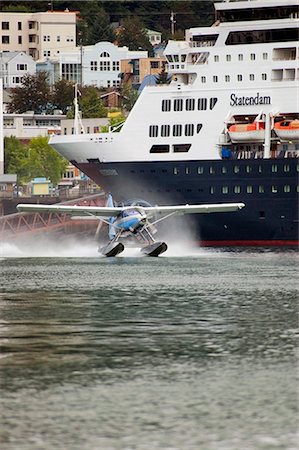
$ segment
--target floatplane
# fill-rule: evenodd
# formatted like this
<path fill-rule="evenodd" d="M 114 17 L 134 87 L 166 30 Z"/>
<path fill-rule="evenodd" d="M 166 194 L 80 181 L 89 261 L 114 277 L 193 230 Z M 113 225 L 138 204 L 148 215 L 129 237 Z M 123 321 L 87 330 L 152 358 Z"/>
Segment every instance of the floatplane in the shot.
<path fill-rule="evenodd" d="M 131 246 L 139 247 L 143 255 L 150 256 L 158 256 L 166 251 L 168 247 L 166 243 L 154 240 L 154 235 L 157 231 L 156 224 L 161 221 L 173 216 L 197 213 L 206 213 L 233 212 L 241 209 L 246 205 L 242 203 L 199 204 L 188 205 L 164 206 L 145 206 L 138 204 L 132 204 L 128 206 L 115 206 L 111 194 L 109 194 L 106 205 L 102 207 L 94 206 L 81 206 L 29 204 L 18 204 L 16 209 L 20 212 L 26 212 L 30 213 L 39 212 L 50 213 L 52 212 L 70 215 L 74 219 L 95 219 L 99 220 L 99 224 L 96 234 L 97 236 L 103 223 L 108 224 L 108 230 L 109 240 L 107 244 L 98 248 L 99 253 L 107 257 L 111 257 L 116 256 L 124 251 L 125 246 L 123 242 L 127 243 Z"/>

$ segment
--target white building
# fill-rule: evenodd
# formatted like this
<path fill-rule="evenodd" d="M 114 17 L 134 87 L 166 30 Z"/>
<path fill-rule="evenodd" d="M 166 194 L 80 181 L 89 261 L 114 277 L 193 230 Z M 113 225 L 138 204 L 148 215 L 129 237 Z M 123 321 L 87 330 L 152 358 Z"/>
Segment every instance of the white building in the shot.
<path fill-rule="evenodd" d="M 64 115 L 54 115 L 35 114 L 32 112 L 22 114 L 12 114 L 4 113 L 3 118 L 3 133 L 4 137 L 8 137 L 13 136 L 22 140 L 28 140 L 40 136 L 47 136 L 51 134 L 61 134 L 61 120 L 67 117 Z"/>
<path fill-rule="evenodd" d="M 23 76 L 26 74 L 34 75 L 36 72 L 36 64 L 32 57 L 23 52 L 0 52 L 0 75 L 3 79 L 3 84 L 4 88 L 11 88 L 19 86 L 22 82 Z"/>
<path fill-rule="evenodd" d="M 161 44 L 162 38 L 162 33 L 160 32 L 148 29 L 146 29 L 146 34 L 152 46 L 155 46 Z"/>
<path fill-rule="evenodd" d="M 36 60 L 48 57 L 57 58 L 62 48 L 65 50 L 70 49 L 74 49 L 76 45 L 76 12 L 66 11 L 53 11 L 34 13 L 10 12 L 1 12 L 0 21 L 0 43 L 2 52 L 13 51 L 24 52 L 31 56 Z"/>
<path fill-rule="evenodd" d="M 93 85 L 99 87 L 116 87 L 120 85 L 121 81 L 121 60 L 128 59 L 132 59 L 147 58 L 149 52 L 145 51 L 131 51 L 126 47 L 119 47 L 109 42 L 100 42 L 92 46 L 86 46 L 81 48 L 77 48 L 74 52 L 61 52 L 60 57 L 60 63 L 61 77 L 70 81 L 81 82 L 82 75 L 82 84 L 87 85 Z"/>

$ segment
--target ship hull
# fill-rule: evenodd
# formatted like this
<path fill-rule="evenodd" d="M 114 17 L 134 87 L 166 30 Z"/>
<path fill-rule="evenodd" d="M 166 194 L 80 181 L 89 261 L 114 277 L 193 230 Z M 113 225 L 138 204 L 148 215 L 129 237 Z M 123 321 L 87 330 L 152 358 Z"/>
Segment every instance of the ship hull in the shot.
<path fill-rule="evenodd" d="M 121 162 L 102 163 L 97 161 L 86 163 L 72 162 L 107 192 L 111 192 L 117 202 L 126 202 L 137 198 L 155 205 L 237 202 L 244 202 L 246 206 L 242 211 L 235 213 L 199 214 L 187 220 L 192 230 L 192 239 L 198 244 L 208 246 L 298 246 L 298 160 L 290 158 L 272 160 L 259 159 L 255 160 L 189 161 Z M 186 226 L 186 218 L 176 218 L 178 230 Z"/>

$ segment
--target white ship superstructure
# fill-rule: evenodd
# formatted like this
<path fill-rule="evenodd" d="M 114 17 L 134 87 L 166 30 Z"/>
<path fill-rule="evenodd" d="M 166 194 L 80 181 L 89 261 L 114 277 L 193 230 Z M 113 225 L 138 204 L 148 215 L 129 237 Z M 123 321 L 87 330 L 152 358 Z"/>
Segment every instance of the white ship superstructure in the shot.
<path fill-rule="evenodd" d="M 120 132 L 93 134 L 78 134 L 70 136 L 54 136 L 51 140 L 51 145 L 106 189 L 118 189 L 127 175 L 139 183 L 146 179 L 147 187 L 151 180 L 143 174 L 152 170 L 153 180 L 161 185 L 161 190 L 171 194 L 175 181 L 169 175 L 176 175 L 183 170 L 185 175 L 183 182 L 188 184 L 193 170 L 199 175 L 206 168 L 213 174 L 213 165 L 205 166 L 210 162 L 223 165 L 222 174 L 229 172 L 237 159 L 250 168 L 245 170 L 252 173 L 253 161 L 281 160 L 290 160 L 292 171 L 299 152 L 299 106 L 298 89 L 299 71 L 298 24 L 298 1 L 254 0 L 215 3 L 216 20 L 212 27 L 192 28 L 186 31 L 186 39 L 182 41 L 169 41 L 165 53 L 172 78 L 170 85 L 149 86 L 144 89 Z M 231 194 L 242 193 L 241 185 L 238 193 L 231 179 L 226 187 Z M 180 195 L 182 199 L 198 201 L 193 189 L 189 187 L 193 194 Z M 154 173 L 164 170 L 167 175 L 158 179 Z M 122 189 L 118 194 L 123 198 L 126 190 Z M 202 197 L 205 202 L 211 199 L 207 197 Z M 125 164 L 128 170 L 122 173 Z M 217 200 L 223 200 L 220 194 Z"/>

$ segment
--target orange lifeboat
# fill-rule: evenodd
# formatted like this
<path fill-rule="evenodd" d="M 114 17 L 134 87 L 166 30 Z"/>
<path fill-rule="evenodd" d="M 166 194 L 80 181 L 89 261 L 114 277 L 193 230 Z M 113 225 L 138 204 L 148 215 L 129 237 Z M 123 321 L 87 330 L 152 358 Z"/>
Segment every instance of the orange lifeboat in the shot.
<path fill-rule="evenodd" d="M 295 141 L 299 140 L 299 120 L 295 119 L 296 120 L 286 120 L 278 122 L 274 124 L 274 128 L 275 132 L 280 139 L 285 140 L 295 140 Z"/>
<path fill-rule="evenodd" d="M 228 133 L 230 137 L 232 142 L 263 142 L 265 139 L 265 126 L 263 122 L 254 122 L 247 124 L 235 124 L 231 125 L 228 129 Z"/>

